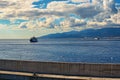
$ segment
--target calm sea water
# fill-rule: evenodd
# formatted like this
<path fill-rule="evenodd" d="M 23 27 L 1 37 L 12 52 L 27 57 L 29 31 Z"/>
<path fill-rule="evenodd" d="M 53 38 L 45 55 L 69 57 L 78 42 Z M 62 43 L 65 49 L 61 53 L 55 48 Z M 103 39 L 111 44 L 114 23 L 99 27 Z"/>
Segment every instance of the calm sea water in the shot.
<path fill-rule="evenodd" d="M 120 41 L 82 41 L 78 39 L 42 39 L 37 43 L 30 43 L 29 40 L 0 40 L 0 59 L 4 59 L 19 60 L 25 60 L 42 61 L 46 61 L 63 62 L 76 62 L 99 63 L 120 63 Z"/>

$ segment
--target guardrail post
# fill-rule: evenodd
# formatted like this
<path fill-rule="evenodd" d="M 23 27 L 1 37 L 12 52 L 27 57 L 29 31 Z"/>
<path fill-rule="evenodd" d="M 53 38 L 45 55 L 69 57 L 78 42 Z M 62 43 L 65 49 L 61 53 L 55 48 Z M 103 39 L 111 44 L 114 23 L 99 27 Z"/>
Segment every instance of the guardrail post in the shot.
<path fill-rule="evenodd" d="M 33 73 L 33 76 L 28 79 L 30 80 L 37 80 L 38 78 L 36 73 Z"/>

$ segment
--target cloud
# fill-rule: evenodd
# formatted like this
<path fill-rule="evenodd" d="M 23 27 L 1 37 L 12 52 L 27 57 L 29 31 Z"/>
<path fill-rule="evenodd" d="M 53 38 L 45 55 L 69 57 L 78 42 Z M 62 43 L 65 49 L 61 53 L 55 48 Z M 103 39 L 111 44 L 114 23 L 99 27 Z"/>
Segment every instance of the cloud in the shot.
<path fill-rule="evenodd" d="M 4 29 L 8 26 L 7 25 L 0 24 L 0 29 Z"/>
<path fill-rule="evenodd" d="M 115 14 L 112 16 L 111 17 L 112 22 L 115 23 L 120 24 L 120 12 L 116 14 Z"/>
<path fill-rule="evenodd" d="M 69 18 L 65 20 L 60 23 L 62 25 L 60 26 L 67 27 L 82 27 L 86 25 L 86 22 L 83 20 L 73 18 Z"/>
<path fill-rule="evenodd" d="M 0 8 L 6 8 L 4 7 L 9 6 L 9 2 L 5 1 L 0 1 Z"/>
<path fill-rule="evenodd" d="M 115 8 L 115 4 L 114 0 L 104 0 L 103 2 L 103 6 L 105 10 L 108 10 L 112 12 L 110 13 L 117 13 L 117 9 Z"/>
<path fill-rule="evenodd" d="M 32 20 L 25 22 L 21 23 L 19 26 L 19 28 L 25 29 L 25 28 L 29 29 L 40 28 L 50 28 L 48 29 L 53 28 L 54 28 L 53 24 L 50 23 L 53 23 L 54 20 L 58 18 L 59 17 L 53 16 L 50 16 L 46 17 L 47 18 L 43 21 L 38 20 L 36 19 L 37 20 Z"/>
<path fill-rule="evenodd" d="M 101 11 L 102 13 L 102 9 L 98 7 L 97 8 L 97 4 L 95 5 L 94 5 L 90 3 L 76 5 L 74 4 L 68 4 L 65 2 L 60 2 L 54 1 L 49 3 L 47 7 L 47 9 L 38 9 L 32 8 L 31 3 L 32 5 L 33 0 L 28 1 L 30 2 L 26 1 L 23 1 L 25 2 L 17 0 L 18 2 L 15 1 L 15 2 L 11 2 L 12 5 L 13 3 L 15 4 L 7 7 L 9 8 L 3 9 L 5 10 L 7 9 L 7 11 L 4 11 L 3 15 L 0 17 L 5 18 L 16 18 L 14 17 L 19 18 L 31 18 L 29 19 L 34 18 L 32 19 L 37 18 L 38 18 L 42 16 L 48 16 L 52 15 L 59 16 L 63 16 L 68 17 L 69 14 L 72 13 L 79 15 L 83 18 L 86 18 L 93 17 L 100 13 Z M 98 2 L 100 2 L 99 0 Z"/>
<path fill-rule="evenodd" d="M 10 8 L 2 9 L 3 13 L 4 12 L 1 17 L 2 18 L 16 18 L 14 17 L 20 18 L 18 17 L 22 18 L 20 17 L 25 18 L 31 18 L 29 19 L 33 18 L 37 18 L 43 16 L 55 15 L 56 16 L 65 16 L 65 17 L 69 15 L 69 13 L 72 13 L 79 14 L 79 12 L 77 11 L 84 11 L 83 13 L 80 13 L 82 17 L 88 16 L 88 14 L 84 15 L 83 16 L 84 12 L 86 12 L 88 9 L 89 11 L 89 9 L 92 11 L 95 9 L 92 7 L 87 6 L 89 7 L 78 7 L 74 4 L 68 4 L 64 2 L 57 2 L 55 1 L 48 4 L 47 9 L 38 9 L 32 8 L 30 7 L 32 6 L 28 5 L 25 4 L 27 4 L 27 2 L 23 3 L 22 0 L 20 4 L 19 2 L 17 3 L 13 3 L 16 5 L 12 6 L 7 6 Z M 93 15 L 93 13 L 90 14 Z M 91 9 L 89 8 L 93 8 Z M 85 11 L 85 9 L 87 10 Z M 22 5 L 25 5 L 25 6 Z M 55 6 L 57 7 L 54 7 Z M 5 11 L 6 10 L 8 11 Z"/>
<path fill-rule="evenodd" d="M 84 2 L 90 2 L 90 0 L 70 0 L 73 2 L 80 3 L 84 3 L 82 2 L 86 3 Z"/>
<path fill-rule="evenodd" d="M 34 7 L 32 4 L 34 2 L 39 0 L 10 0 L 12 1 L 6 0 L 0 0 L 0 9 L 2 13 L 0 13 L 0 18 L 3 19 L 8 19 L 12 21 L 16 20 L 14 19 L 19 19 L 30 20 L 26 22 L 22 22 L 19 26 L 18 24 L 18 28 L 23 29 L 32 29 L 37 28 L 60 29 L 64 31 L 64 29 L 68 30 L 81 28 L 85 29 L 91 27 L 111 27 L 119 27 L 120 22 L 120 18 L 118 16 L 117 18 L 115 17 L 120 15 L 120 12 L 116 9 L 114 0 L 93 0 L 92 4 L 91 2 L 90 4 L 89 0 L 72 0 L 71 1 L 79 4 L 73 4 L 67 3 L 71 0 L 66 1 L 53 1 L 48 3 L 46 8 L 43 9 L 35 8 Z M 53 23 L 55 19 L 57 19 L 62 18 L 66 19 L 62 21 L 59 26 Z M 71 18 L 70 14 L 75 14 L 76 16 L 80 16 L 80 18 L 79 19 L 75 18 Z M 40 19 L 41 17 L 45 17 L 47 19 L 43 22 L 39 21 L 39 17 Z"/>
<path fill-rule="evenodd" d="M 0 9 L 2 13 L 0 17 L 1 18 L 13 18 L 20 17 L 16 15 L 20 13 L 20 12 L 29 11 L 27 10 L 32 10 L 33 9 L 32 6 L 33 8 L 32 3 L 37 0 L 28 0 L 30 1 L 26 0 L 10 0 L 12 1 L 8 0 L 0 0 Z M 25 16 L 26 16 L 26 15 L 25 14 Z"/>
<path fill-rule="evenodd" d="M 83 26 L 83 28 L 87 26 L 93 26 L 94 29 L 95 26 L 99 27 L 118 26 L 119 26 L 118 23 L 112 23 L 116 21 L 114 19 L 113 21 L 113 16 L 114 16 L 119 13 L 118 12 L 116 8 L 115 9 L 115 4 L 113 0 L 94 0 L 93 3 L 88 3 L 76 5 L 74 4 L 68 4 L 64 2 L 58 2 L 54 1 L 48 4 L 47 9 L 42 10 L 28 11 L 22 14 L 22 16 L 26 15 L 28 17 L 34 16 L 35 17 L 40 17 L 41 15 L 45 17 L 49 19 L 48 20 L 47 19 L 45 23 L 39 22 L 36 24 L 40 23 L 38 24 L 45 27 L 50 27 L 51 23 L 56 19 L 54 18 L 49 18 L 47 17 L 50 16 L 51 16 L 51 15 L 55 17 L 59 17 L 58 18 L 62 17 L 66 18 L 66 20 L 62 22 L 61 21 L 61 25 L 62 27 L 60 28 L 65 28 L 63 29 L 70 27 L 79 27 Z M 82 19 L 79 20 L 74 18 L 74 19 L 69 16 L 70 13 L 77 14 L 75 15 L 81 16 Z M 89 18 L 89 21 L 83 20 L 87 18 L 88 18 Z M 55 25 L 52 24 L 53 27 L 50 28 L 54 28 Z M 112 22 L 111 26 L 110 25 L 109 26 L 110 22 Z M 92 22 L 92 24 L 88 24 L 90 23 Z M 21 16 L 20 14 L 19 16 Z"/>
<path fill-rule="evenodd" d="M 79 7 L 75 8 L 74 13 L 75 11 L 75 14 L 79 15 L 83 18 L 92 18 L 98 14 L 102 11 L 101 9 L 97 9 L 96 6 L 92 5 L 87 6 L 81 5 Z"/>

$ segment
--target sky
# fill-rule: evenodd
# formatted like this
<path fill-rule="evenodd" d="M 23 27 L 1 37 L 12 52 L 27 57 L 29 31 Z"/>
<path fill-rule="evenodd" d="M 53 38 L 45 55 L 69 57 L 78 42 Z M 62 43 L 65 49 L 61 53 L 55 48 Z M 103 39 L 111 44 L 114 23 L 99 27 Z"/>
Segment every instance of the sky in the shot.
<path fill-rule="evenodd" d="M 33 36 L 40 37 L 38 36 L 43 36 L 48 34 L 59 33 L 67 32 L 72 31 L 79 31 L 91 28 L 96 29 L 110 27 L 114 27 L 120 28 L 120 0 L 0 0 L 0 39 L 28 39 Z"/>

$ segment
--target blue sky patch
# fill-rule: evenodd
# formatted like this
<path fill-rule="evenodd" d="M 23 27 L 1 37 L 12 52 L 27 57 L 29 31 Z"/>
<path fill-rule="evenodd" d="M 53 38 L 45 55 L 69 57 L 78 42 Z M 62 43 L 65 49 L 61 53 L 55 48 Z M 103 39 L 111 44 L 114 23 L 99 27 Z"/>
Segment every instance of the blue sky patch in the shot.
<path fill-rule="evenodd" d="M 37 19 L 42 22 L 45 22 L 46 20 L 46 18 L 45 17 Z"/>
<path fill-rule="evenodd" d="M 68 16 L 75 18 L 80 19 L 81 17 L 75 14 L 71 14 Z"/>
<path fill-rule="evenodd" d="M 60 26 L 60 22 L 64 21 L 66 19 L 64 18 L 58 18 L 60 19 L 55 19 L 53 22 L 55 25 Z"/>
<path fill-rule="evenodd" d="M 2 19 L 0 19 L 0 24 L 10 25 L 9 24 L 11 23 L 10 20 Z"/>
<path fill-rule="evenodd" d="M 48 3 L 52 2 L 53 1 L 69 1 L 67 0 L 40 0 L 36 2 L 31 3 L 35 6 L 33 7 L 36 8 L 45 9 L 47 7 Z"/>
<path fill-rule="evenodd" d="M 21 24 L 23 22 L 27 22 L 29 20 L 17 19 L 14 21 L 14 24 Z"/>
<path fill-rule="evenodd" d="M 120 0 L 115 0 L 116 3 L 120 3 Z"/>

